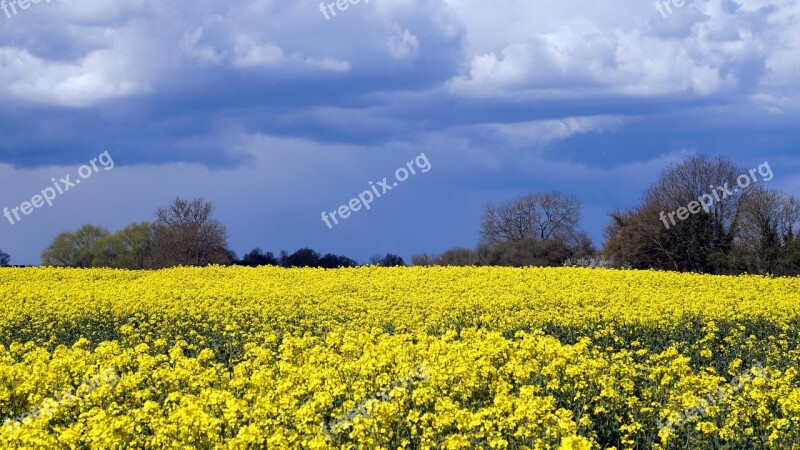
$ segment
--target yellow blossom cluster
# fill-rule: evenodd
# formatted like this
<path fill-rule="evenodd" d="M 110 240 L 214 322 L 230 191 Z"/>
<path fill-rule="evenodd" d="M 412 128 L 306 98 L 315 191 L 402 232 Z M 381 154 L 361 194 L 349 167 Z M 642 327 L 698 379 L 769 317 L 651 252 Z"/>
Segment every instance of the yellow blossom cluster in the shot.
<path fill-rule="evenodd" d="M 800 449 L 800 278 L 725 277 L 645 271 L 625 271 L 570 268 L 404 268 L 306 269 L 210 267 L 154 271 L 86 270 L 50 268 L 0 269 L 0 448 L 87 448 L 374 449 L 682 449 L 687 448 Z"/>

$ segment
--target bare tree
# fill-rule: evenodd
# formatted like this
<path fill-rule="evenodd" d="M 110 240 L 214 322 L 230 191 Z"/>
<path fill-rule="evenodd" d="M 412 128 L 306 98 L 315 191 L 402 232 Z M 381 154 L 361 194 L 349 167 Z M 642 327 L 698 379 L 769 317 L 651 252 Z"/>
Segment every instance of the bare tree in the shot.
<path fill-rule="evenodd" d="M 413 266 L 470 266 L 479 264 L 479 260 L 477 252 L 469 248 L 457 247 L 445 251 L 440 254 L 430 254 L 424 253 L 416 255 L 412 255 L 411 260 Z"/>
<path fill-rule="evenodd" d="M 528 266 L 547 267 L 561 266 L 568 258 L 586 256 L 577 254 L 573 249 L 569 248 L 565 240 L 555 239 L 546 240 L 526 239 L 519 241 L 512 241 L 495 244 L 480 244 L 476 250 L 478 265 L 524 267 Z"/>
<path fill-rule="evenodd" d="M 746 193 L 733 187 L 737 176 L 742 170 L 730 161 L 723 159 L 713 159 L 703 156 L 692 156 L 679 164 L 671 166 L 664 170 L 657 181 L 646 190 L 641 205 L 629 211 L 616 211 L 611 213 L 612 222 L 606 230 L 605 256 L 618 262 L 636 268 L 653 268 L 683 271 L 712 272 L 728 271 L 726 257 L 730 254 L 738 220 L 739 206 Z M 692 202 L 698 213 L 675 219 L 675 210 L 686 209 Z M 706 210 L 700 209 L 698 199 L 706 196 Z M 718 187 L 726 188 L 725 193 L 719 192 Z"/>
<path fill-rule="evenodd" d="M 10 255 L 9 255 L 1 250 L 0 251 L 0 267 L 2 267 L 9 266 L 10 260 Z"/>
<path fill-rule="evenodd" d="M 745 171 L 729 160 L 722 158 L 711 158 L 701 155 L 695 155 L 678 164 L 671 166 L 664 170 L 658 180 L 645 191 L 644 203 L 658 208 L 659 211 L 670 212 L 686 206 L 704 196 L 712 203 L 705 212 L 719 225 L 719 232 L 725 235 L 717 237 L 730 239 L 735 232 L 740 204 L 749 192 L 737 188 L 737 176 Z"/>
<path fill-rule="evenodd" d="M 481 242 L 487 244 L 497 244 L 505 242 L 515 242 L 528 239 L 539 240 L 547 240 L 557 238 L 567 238 L 577 233 L 576 228 L 580 218 L 580 204 L 574 197 L 566 196 L 556 191 L 545 193 L 528 194 L 498 205 L 491 203 L 487 204 L 482 218 L 481 233 Z"/>
<path fill-rule="evenodd" d="M 444 266 L 469 266 L 478 265 L 479 262 L 477 253 L 473 250 L 466 248 L 457 247 L 445 251 L 435 259 L 435 265 Z"/>
<path fill-rule="evenodd" d="M 682 270 L 678 255 L 671 245 L 662 225 L 658 219 L 658 209 L 651 203 L 632 210 L 615 210 L 610 213 L 611 223 L 605 228 L 605 243 L 603 247 L 603 255 L 618 265 L 637 269 L 658 268 L 674 270 Z"/>
<path fill-rule="evenodd" d="M 435 254 L 421 253 L 423 254 L 411 255 L 411 262 L 412 266 L 434 266 L 439 257 Z"/>
<path fill-rule="evenodd" d="M 227 232 L 224 226 L 217 220 L 212 217 L 214 208 L 212 204 L 202 199 L 187 200 L 177 197 L 167 208 L 159 208 L 156 213 L 156 221 L 153 227 L 153 234 L 150 265 L 156 268 L 180 265 L 203 266 L 211 264 L 226 264 L 230 262 L 227 247 Z"/>
<path fill-rule="evenodd" d="M 789 242 L 798 237 L 800 230 L 800 201 L 794 196 L 773 190 L 761 189 L 755 191 L 742 202 L 739 223 L 739 229 L 735 243 L 739 250 L 737 255 L 749 273 L 775 273 L 784 249 Z"/>
<path fill-rule="evenodd" d="M 692 156 L 681 163 L 667 168 L 646 191 L 641 205 L 629 211 L 615 211 L 611 213 L 612 223 L 606 228 L 605 257 L 635 268 L 651 268 L 712 273 L 738 273 L 744 271 L 762 273 L 772 270 L 784 256 L 785 244 L 797 236 L 800 208 L 796 199 L 755 186 L 739 186 L 737 180 L 747 172 L 727 159 Z"/>

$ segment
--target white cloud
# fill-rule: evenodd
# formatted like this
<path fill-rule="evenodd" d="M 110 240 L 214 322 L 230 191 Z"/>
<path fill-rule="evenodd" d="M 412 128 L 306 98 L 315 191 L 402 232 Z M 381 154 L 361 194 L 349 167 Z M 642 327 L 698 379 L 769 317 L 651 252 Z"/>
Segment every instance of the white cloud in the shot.
<path fill-rule="evenodd" d="M 419 50 L 419 39 L 407 29 L 405 29 L 394 23 L 391 28 L 391 34 L 387 42 L 387 46 L 392 57 L 397 60 L 406 60 L 414 58 L 417 54 Z"/>
<path fill-rule="evenodd" d="M 627 121 L 624 117 L 597 116 L 595 117 L 569 117 L 561 119 L 551 120 L 532 121 L 519 123 L 487 124 L 479 126 L 488 129 L 504 140 L 516 146 L 533 147 L 541 147 L 556 142 L 563 141 L 571 137 L 588 133 L 597 133 L 614 132 Z"/>
<path fill-rule="evenodd" d="M 349 72 L 351 69 L 351 65 L 346 61 L 337 58 L 331 57 L 316 58 L 312 57 L 306 57 L 301 60 L 310 68 L 318 68 L 318 69 L 330 72 Z"/>
<path fill-rule="evenodd" d="M 203 27 L 198 27 L 191 31 L 186 31 L 183 36 L 181 43 L 183 49 L 188 55 L 196 60 L 202 65 L 221 65 L 226 58 L 225 52 L 219 51 L 209 44 L 200 43 L 203 37 Z"/>
<path fill-rule="evenodd" d="M 111 99 L 147 92 L 149 88 L 147 82 L 136 78 L 133 62 L 113 50 L 97 50 L 74 62 L 49 61 L 35 56 L 23 49 L 9 48 L 0 48 L 0 90 L 9 96 L 19 99 L 71 107 L 80 107 Z"/>
<path fill-rule="evenodd" d="M 450 93 L 468 96 L 518 98 L 522 99 L 624 96 L 641 97 L 660 97 L 667 96 L 700 97 L 744 93 L 759 85 L 779 85 L 786 91 L 799 60 L 800 33 L 794 25 L 800 17 L 798 2 L 787 0 L 741 2 L 739 9 L 721 0 L 699 0 L 673 10 L 673 14 L 663 19 L 651 4 L 631 4 L 614 0 L 604 2 L 602 9 L 587 0 L 560 4 L 541 1 L 504 0 L 490 4 L 473 0 L 447 0 L 465 22 L 468 32 L 468 69 L 453 78 L 449 84 Z"/>
<path fill-rule="evenodd" d="M 257 38 L 247 35 L 239 35 L 235 40 L 234 55 L 232 63 L 234 67 L 240 68 L 244 67 L 267 66 L 265 67 L 275 66 L 282 62 L 284 55 L 283 50 L 278 46 L 271 42 L 263 42 Z"/>
<path fill-rule="evenodd" d="M 603 33 L 584 19 L 570 22 L 557 31 L 539 35 L 525 42 L 508 45 L 500 51 L 477 55 L 472 59 L 468 73 L 454 78 L 449 85 L 453 92 L 466 95 L 502 96 L 526 93 L 531 96 L 544 97 L 572 96 L 565 89 L 573 89 L 572 94 L 596 95 L 659 96 L 674 94 L 703 96 L 712 95 L 737 85 L 735 74 L 723 73 L 723 68 L 737 63 L 737 51 L 748 52 L 746 43 L 739 49 L 726 49 L 712 43 L 707 48 L 693 49 L 685 41 L 665 40 L 636 31 L 618 31 L 611 35 Z"/>

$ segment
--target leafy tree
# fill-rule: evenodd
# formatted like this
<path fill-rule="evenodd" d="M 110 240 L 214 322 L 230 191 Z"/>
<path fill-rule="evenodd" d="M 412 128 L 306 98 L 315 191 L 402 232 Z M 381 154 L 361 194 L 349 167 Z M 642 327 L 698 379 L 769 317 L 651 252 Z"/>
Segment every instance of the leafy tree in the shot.
<path fill-rule="evenodd" d="M 0 267 L 4 267 L 9 266 L 10 262 L 10 255 L 0 250 Z"/>
<path fill-rule="evenodd" d="M 227 243 L 227 231 L 219 221 L 213 218 L 214 205 L 202 199 L 187 200 L 177 197 L 167 208 L 159 208 L 156 213 L 156 221 L 153 228 L 150 266 L 156 268 L 184 265 L 191 266 L 203 266 L 211 264 L 227 264 L 231 261 Z"/>
<path fill-rule="evenodd" d="M 44 265 L 76 267 L 84 268 L 91 267 L 100 254 L 100 247 L 98 244 L 109 237 L 110 233 L 107 229 L 88 224 L 83 226 L 75 232 L 65 232 L 58 235 L 44 251 L 41 257 Z"/>
<path fill-rule="evenodd" d="M 402 257 L 394 254 L 387 253 L 385 256 L 376 255 L 371 258 L 370 263 L 376 265 L 384 267 L 405 266 L 405 262 Z"/>
<path fill-rule="evenodd" d="M 274 266 L 279 266 L 280 262 L 274 255 L 272 252 L 268 252 L 264 253 L 261 249 L 257 247 L 245 255 L 238 263 L 240 265 L 248 266 L 252 267 L 269 265 Z"/>
<path fill-rule="evenodd" d="M 774 274 L 776 275 L 789 276 L 795 276 L 800 274 L 800 238 L 796 237 L 787 241 L 780 254 Z"/>
<path fill-rule="evenodd" d="M 218 249 L 220 255 L 222 255 L 222 260 L 225 261 L 219 264 L 230 265 L 236 265 L 239 261 L 238 257 L 235 251 L 227 248 Z"/>
<path fill-rule="evenodd" d="M 347 257 L 328 253 L 321 257 L 318 262 L 319 267 L 326 268 L 354 267 L 358 266 L 358 262 L 354 260 Z"/>
<path fill-rule="evenodd" d="M 292 254 L 287 256 L 283 266 L 288 268 L 293 267 L 319 267 L 320 255 L 315 251 L 309 248 L 301 248 Z"/>
<path fill-rule="evenodd" d="M 150 253 L 153 224 L 148 222 L 141 222 L 128 225 L 118 232 L 102 239 L 96 243 L 97 251 L 92 263 L 93 267 L 105 267 L 136 270 L 147 268 Z"/>

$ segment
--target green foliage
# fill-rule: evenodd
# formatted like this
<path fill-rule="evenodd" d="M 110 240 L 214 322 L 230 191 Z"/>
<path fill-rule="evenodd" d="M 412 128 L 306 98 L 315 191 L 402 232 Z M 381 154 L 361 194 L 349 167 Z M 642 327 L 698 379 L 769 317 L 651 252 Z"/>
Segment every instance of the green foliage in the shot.
<path fill-rule="evenodd" d="M 89 224 L 83 226 L 75 232 L 65 232 L 58 235 L 42 254 L 43 265 L 77 267 L 83 268 L 94 267 L 103 267 L 129 269 L 142 269 L 146 267 L 150 245 L 152 225 L 146 221 L 129 225 L 115 234 L 111 234 L 107 229 Z"/>
<path fill-rule="evenodd" d="M 83 226 L 75 232 L 64 232 L 58 235 L 50 245 L 45 250 L 42 255 L 42 261 L 44 265 L 78 267 L 83 268 L 92 267 L 94 262 L 98 255 L 98 243 L 112 235 L 107 229 L 89 224 Z"/>
<path fill-rule="evenodd" d="M 126 269 L 143 269 L 147 267 L 147 262 L 150 249 L 152 229 L 152 224 L 148 222 L 141 222 L 128 225 L 120 231 L 101 240 L 96 243 L 95 256 L 93 262 L 93 267 L 104 267 Z"/>

